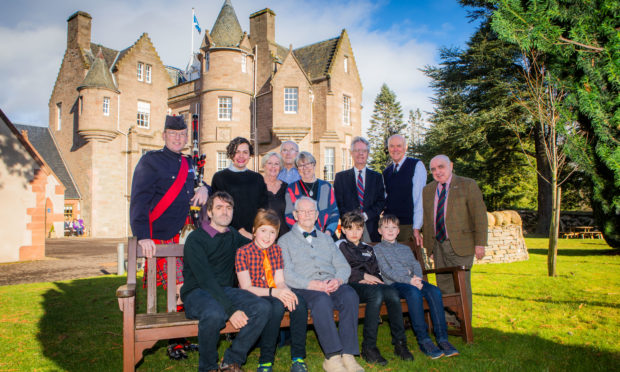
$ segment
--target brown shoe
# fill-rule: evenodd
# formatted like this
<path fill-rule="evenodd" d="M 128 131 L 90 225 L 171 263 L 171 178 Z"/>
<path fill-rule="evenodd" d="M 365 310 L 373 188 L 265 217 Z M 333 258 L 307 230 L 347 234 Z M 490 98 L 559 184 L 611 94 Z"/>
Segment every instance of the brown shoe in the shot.
<path fill-rule="evenodd" d="M 325 359 L 322 365 L 325 372 L 348 372 L 348 370 L 343 363 L 342 358 L 340 355 L 335 355 L 327 359 Z"/>
<path fill-rule="evenodd" d="M 342 357 L 342 361 L 345 366 L 347 371 L 350 372 L 364 372 L 364 368 L 360 365 L 357 362 L 354 356 L 350 354 L 343 354 Z"/>
<path fill-rule="evenodd" d="M 228 364 L 224 363 L 223 362 L 220 366 L 219 371 L 224 372 L 243 372 L 239 364 L 235 363 Z"/>

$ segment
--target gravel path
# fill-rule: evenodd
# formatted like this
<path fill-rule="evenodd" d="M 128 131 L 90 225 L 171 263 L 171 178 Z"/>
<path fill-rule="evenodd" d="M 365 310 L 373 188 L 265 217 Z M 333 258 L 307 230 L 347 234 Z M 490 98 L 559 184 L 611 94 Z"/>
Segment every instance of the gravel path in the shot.
<path fill-rule="evenodd" d="M 125 251 L 128 239 L 111 239 L 79 238 L 72 238 L 46 239 L 46 258 L 42 260 L 0 264 L 0 286 L 26 283 L 47 282 L 83 278 L 113 274 L 117 274 L 117 243 L 125 243 Z"/>

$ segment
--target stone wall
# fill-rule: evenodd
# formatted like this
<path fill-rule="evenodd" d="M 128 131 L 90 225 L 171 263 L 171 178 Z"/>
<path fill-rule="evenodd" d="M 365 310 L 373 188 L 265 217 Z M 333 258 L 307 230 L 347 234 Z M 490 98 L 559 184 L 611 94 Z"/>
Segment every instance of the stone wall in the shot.
<path fill-rule="evenodd" d="M 523 235 L 522 227 L 517 225 L 508 225 L 506 226 L 497 226 L 489 227 L 488 232 L 488 244 L 485 253 L 485 257 L 481 260 L 475 259 L 475 264 L 488 263 L 505 263 L 528 260 L 529 256 Z"/>

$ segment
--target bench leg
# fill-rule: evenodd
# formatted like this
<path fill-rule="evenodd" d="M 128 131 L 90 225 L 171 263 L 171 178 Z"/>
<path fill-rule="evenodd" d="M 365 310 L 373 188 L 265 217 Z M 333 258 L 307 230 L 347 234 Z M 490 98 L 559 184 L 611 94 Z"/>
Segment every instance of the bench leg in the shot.
<path fill-rule="evenodd" d="M 135 332 L 135 324 L 134 313 L 135 309 L 134 305 L 135 297 L 122 299 L 118 305 L 122 304 L 123 318 L 123 372 L 131 372 L 135 371 L 135 366 L 136 362 L 134 354 Z"/>
<path fill-rule="evenodd" d="M 473 343 L 473 332 L 471 322 L 472 315 L 470 313 L 470 308 L 469 299 L 466 293 L 466 288 L 465 272 L 460 271 L 462 272 L 458 272 L 458 283 L 460 291 L 461 305 L 461 311 L 463 315 L 463 319 L 461 321 L 461 327 L 463 332 L 462 337 L 466 343 Z"/>

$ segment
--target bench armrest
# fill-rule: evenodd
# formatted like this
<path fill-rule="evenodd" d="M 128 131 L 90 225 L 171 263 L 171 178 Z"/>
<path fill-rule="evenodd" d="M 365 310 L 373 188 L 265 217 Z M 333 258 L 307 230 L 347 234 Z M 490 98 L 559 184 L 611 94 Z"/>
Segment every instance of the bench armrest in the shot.
<path fill-rule="evenodd" d="M 124 298 L 135 297 L 136 293 L 136 284 L 127 284 L 120 286 L 116 291 L 116 297 L 119 298 Z"/>
<path fill-rule="evenodd" d="M 467 271 L 471 270 L 464 266 L 455 266 L 453 267 L 448 267 L 436 269 L 423 270 L 424 275 L 425 274 L 429 274 L 433 273 L 437 274 L 448 273 L 453 273 L 459 271 Z"/>

